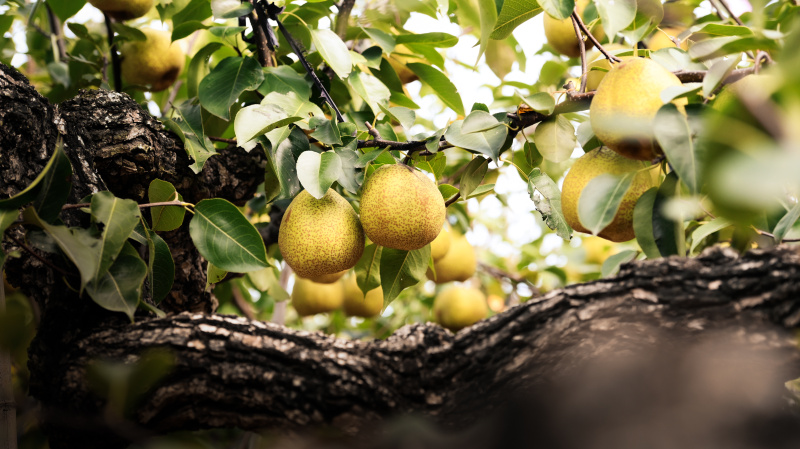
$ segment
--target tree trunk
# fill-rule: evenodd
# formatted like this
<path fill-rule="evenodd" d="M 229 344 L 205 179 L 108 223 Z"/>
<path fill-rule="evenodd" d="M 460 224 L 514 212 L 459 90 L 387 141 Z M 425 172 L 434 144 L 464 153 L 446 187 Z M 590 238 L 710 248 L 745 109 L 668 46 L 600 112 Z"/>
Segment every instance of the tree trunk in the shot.
<path fill-rule="evenodd" d="M 372 435 L 377 422 L 396 415 L 416 414 L 450 429 L 484 429 L 483 436 L 449 441 L 460 447 L 487 447 L 487 434 L 495 445 L 535 441 L 543 447 L 758 447 L 768 435 L 782 444 L 800 443 L 790 429 L 797 424 L 784 404 L 784 382 L 800 376 L 800 353 L 793 333 L 800 321 L 800 254 L 794 246 L 751 252 L 741 258 L 730 249 L 714 248 L 695 259 L 671 258 L 630 263 L 614 278 L 568 287 L 512 308 L 454 335 L 433 324 L 406 325 L 385 341 L 353 341 L 240 318 L 213 315 L 216 300 L 204 291 L 204 262 L 191 245 L 185 226 L 166 237 L 177 263 L 176 285 L 163 307 L 175 314 L 159 319 L 141 314 L 133 324 L 63 287 L 62 279 L 29 253 L 8 262 L 9 279 L 42 306 L 41 326 L 30 350 L 31 394 L 41 401 L 52 448 L 112 448 L 162 432 L 221 427 L 295 429 L 329 425 L 348 435 Z M 11 69 L 0 65 L 0 193 L 6 196 L 22 190 L 45 164 L 59 133 L 75 170 L 73 200 L 105 188 L 122 197 L 144 200 L 148 182 L 157 178 L 172 182 L 190 203 L 215 195 L 240 203 L 249 199 L 263 176 L 264 155 L 231 148 L 224 157 L 211 157 L 201 175 L 191 173 L 179 140 L 124 94 L 93 90 L 54 108 Z M 152 351 L 167 352 L 169 369 L 149 388 L 123 404 L 107 400 L 90 380 L 95 362 L 107 360 L 142 366 L 164 356 Z M 75 213 L 64 219 L 77 225 L 81 216 Z"/>

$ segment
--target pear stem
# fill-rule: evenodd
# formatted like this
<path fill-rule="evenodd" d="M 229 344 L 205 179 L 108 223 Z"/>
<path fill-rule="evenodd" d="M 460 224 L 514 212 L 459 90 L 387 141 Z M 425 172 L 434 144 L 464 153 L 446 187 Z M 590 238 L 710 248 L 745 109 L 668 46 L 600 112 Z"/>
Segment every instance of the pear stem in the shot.
<path fill-rule="evenodd" d="M 114 42 L 114 32 L 112 26 L 114 20 L 105 13 L 104 12 L 105 23 L 107 34 L 107 39 L 112 62 L 112 68 L 114 75 L 114 91 L 121 92 L 122 81 L 121 76 L 121 61 L 118 53 L 116 44 Z"/>
<path fill-rule="evenodd" d="M 587 28 L 578 14 L 574 10 L 571 15 L 573 20 L 588 38 L 607 59 L 612 63 L 621 62 L 621 60 L 615 56 L 610 54 L 591 33 Z"/>
<path fill-rule="evenodd" d="M 587 74 L 586 46 L 578 24 L 575 18 L 576 15 L 574 11 L 572 17 L 571 15 L 574 31 L 578 39 L 579 47 L 580 51 L 581 69 L 581 80 L 579 93 L 584 93 L 586 88 Z"/>

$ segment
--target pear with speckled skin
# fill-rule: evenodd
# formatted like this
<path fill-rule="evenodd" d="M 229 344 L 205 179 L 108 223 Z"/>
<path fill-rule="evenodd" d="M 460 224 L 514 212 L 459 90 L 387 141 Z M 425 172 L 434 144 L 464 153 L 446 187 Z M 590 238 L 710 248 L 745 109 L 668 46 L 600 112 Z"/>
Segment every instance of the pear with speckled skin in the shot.
<path fill-rule="evenodd" d="M 426 274 L 429 279 L 433 280 L 438 284 L 454 281 L 465 281 L 474 275 L 477 267 L 477 260 L 474 248 L 468 241 L 464 235 L 456 234 L 454 231 L 451 237 L 450 247 L 444 257 L 434 261 L 434 270 L 428 269 Z"/>
<path fill-rule="evenodd" d="M 343 287 L 339 281 L 331 284 L 316 283 L 310 280 L 296 277 L 291 296 L 292 305 L 300 316 L 306 316 L 333 311 L 341 307 L 344 297 Z"/>
<path fill-rule="evenodd" d="M 165 31 L 148 28 L 141 28 L 146 37 L 146 41 L 130 41 L 122 45 L 119 52 L 122 56 L 121 69 L 122 76 L 127 83 L 137 85 L 150 86 L 150 92 L 157 92 L 166 89 L 172 85 L 183 70 L 185 62 L 185 55 L 179 44 L 171 41 L 171 34 Z"/>
<path fill-rule="evenodd" d="M 452 234 L 450 226 L 446 223 L 443 228 L 435 239 L 431 243 L 431 258 L 435 261 L 439 260 L 445 256 L 449 251 L 452 239 Z"/>
<path fill-rule="evenodd" d="M 154 5 L 154 0 L 90 0 L 88 2 L 117 21 L 121 21 L 128 20 L 144 16 Z"/>
<path fill-rule="evenodd" d="M 317 278 L 352 268 L 361 257 L 365 244 L 364 232 L 358 217 L 350 204 L 343 197 L 330 188 L 321 199 L 317 200 L 305 190 L 298 194 L 286 210 L 279 229 L 278 243 L 285 262 L 302 278 Z"/>
<path fill-rule="evenodd" d="M 433 314 L 435 319 L 438 323 L 454 332 L 471 325 L 488 316 L 488 308 L 485 295 L 479 290 L 475 288 L 454 286 L 439 293 L 434 301 L 433 310 Z"/>
<path fill-rule="evenodd" d="M 439 235 L 445 220 L 445 208 L 444 201 L 435 183 L 421 172 L 404 164 L 383 165 L 364 182 L 361 198 L 361 220 L 367 237 L 377 245 L 400 250 L 416 250 L 430 243 Z"/>

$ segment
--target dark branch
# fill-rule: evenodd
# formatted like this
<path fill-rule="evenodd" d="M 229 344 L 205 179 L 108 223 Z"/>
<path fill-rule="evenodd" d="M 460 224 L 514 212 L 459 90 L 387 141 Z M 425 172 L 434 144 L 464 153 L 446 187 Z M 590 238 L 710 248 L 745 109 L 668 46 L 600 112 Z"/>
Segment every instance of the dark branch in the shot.
<path fill-rule="evenodd" d="M 58 17 L 53 12 L 48 3 L 45 3 L 47 11 L 51 32 L 56 38 L 57 49 L 59 57 L 62 62 L 66 62 L 67 56 L 66 47 L 62 30 L 62 25 Z"/>
<path fill-rule="evenodd" d="M 584 39 L 581 33 L 580 28 L 574 16 L 578 15 L 574 13 L 571 17 L 573 25 L 574 31 L 578 40 L 580 52 L 581 70 L 581 83 L 579 89 L 579 93 L 584 93 L 586 89 L 586 84 L 588 72 L 587 68 L 586 47 Z"/>
<path fill-rule="evenodd" d="M 121 62 L 116 45 L 114 42 L 113 20 L 109 15 L 104 13 L 106 30 L 107 32 L 107 40 L 109 47 L 109 52 L 111 56 L 112 65 L 112 69 L 114 73 L 114 90 L 121 93 L 122 87 Z"/>
<path fill-rule="evenodd" d="M 338 12 L 336 20 L 335 31 L 339 37 L 343 40 L 345 40 L 348 27 L 348 23 L 353 7 L 355 3 L 355 0 L 342 0 L 338 7 Z"/>
<path fill-rule="evenodd" d="M 612 62 L 619 62 L 622 60 L 615 56 L 611 55 L 600 43 L 591 33 L 583 22 L 580 16 L 577 12 L 573 11 L 571 15 L 573 20 L 578 26 L 581 30 L 588 38 L 607 59 Z"/>

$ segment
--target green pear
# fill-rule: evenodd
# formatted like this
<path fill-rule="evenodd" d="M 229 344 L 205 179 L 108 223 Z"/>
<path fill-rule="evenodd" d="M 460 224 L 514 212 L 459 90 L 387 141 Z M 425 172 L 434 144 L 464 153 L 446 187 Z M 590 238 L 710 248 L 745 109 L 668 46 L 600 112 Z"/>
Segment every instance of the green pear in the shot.
<path fill-rule="evenodd" d="M 330 188 L 320 200 L 316 199 L 305 190 L 297 195 L 286 210 L 279 229 L 278 243 L 285 262 L 300 276 L 306 278 L 315 278 L 353 268 L 361 256 L 365 245 L 365 239 L 361 224 L 350 203 L 335 191 Z"/>
<path fill-rule="evenodd" d="M 454 286 L 439 293 L 435 299 L 433 307 L 433 314 L 435 319 L 438 323 L 454 332 L 471 325 L 488 316 L 488 308 L 485 295 L 479 290 L 475 288 Z"/>
<path fill-rule="evenodd" d="M 635 237 L 633 226 L 633 211 L 639 197 L 647 190 L 654 185 L 652 170 L 642 170 L 647 167 L 647 163 L 626 158 L 605 147 L 601 147 L 590 151 L 579 158 L 572 166 L 564 179 L 562 187 L 562 211 L 567 222 L 574 230 L 581 232 L 590 232 L 581 223 L 578 216 L 578 204 L 581 193 L 589 182 L 598 175 L 607 173 L 616 175 L 641 170 L 635 176 L 628 191 L 623 197 L 618 210 L 612 222 L 597 234 L 601 237 L 614 242 L 621 242 L 630 240 Z"/>
<path fill-rule="evenodd" d="M 580 42 L 575 32 L 573 23 L 571 18 L 560 20 L 553 18 L 546 13 L 544 13 L 543 25 L 546 38 L 551 47 L 561 54 L 572 58 L 580 56 Z M 583 13 L 585 9 L 589 4 L 589 0 L 578 0 L 576 3 L 576 9 L 581 18 L 585 18 Z M 605 35 L 602 26 L 596 25 L 590 31 L 594 37 L 601 41 Z M 592 47 L 593 43 L 587 39 L 586 41 L 586 50 Z"/>
<path fill-rule="evenodd" d="M 365 296 L 357 284 L 355 273 L 342 281 L 344 286 L 344 302 L 343 307 L 346 315 L 368 318 L 374 317 L 379 315 L 383 307 L 384 299 L 382 286 L 379 286 L 369 291 Z"/>
<path fill-rule="evenodd" d="M 421 172 L 404 164 L 380 166 L 364 183 L 361 198 L 361 220 L 367 237 L 376 244 L 390 248 L 410 251 L 421 248 L 433 241 L 441 231 L 445 220 L 445 208 L 444 201 L 435 183 Z"/>
<path fill-rule="evenodd" d="M 90 5 L 91 4 L 117 21 L 124 21 L 144 16 L 154 6 L 154 0 L 89 0 Z"/>
<path fill-rule="evenodd" d="M 307 279 L 296 277 L 291 296 L 292 304 L 295 309 L 300 316 L 307 316 L 332 311 L 341 307 L 343 300 L 343 291 L 341 283 L 338 282 L 329 284 L 317 283 Z"/>
<path fill-rule="evenodd" d="M 660 95 L 665 88 L 682 85 L 678 78 L 658 63 L 649 59 L 639 58 L 631 58 L 615 64 L 602 80 L 598 86 L 590 107 L 590 119 L 592 128 L 597 138 L 611 149 L 628 158 L 640 160 L 652 160 L 662 153 L 655 139 L 653 133 L 653 123 L 656 113 L 663 104 Z M 682 112 L 686 102 L 685 98 L 674 102 Z"/>
<path fill-rule="evenodd" d="M 122 57 L 121 68 L 122 76 L 128 84 L 151 86 L 151 91 L 155 92 L 163 90 L 172 85 L 183 70 L 185 59 L 185 55 L 179 44 L 171 41 L 171 36 L 170 32 L 148 28 L 140 29 L 148 38 L 144 41 L 133 41 L 125 42 L 120 49 Z"/>
<path fill-rule="evenodd" d="M 428 269 L 427 273 L 427 277 L 439 284 L 454 281 L 465 281 L 472 277 L 476 270 L 477 266 L 477 261 L 474 248 L 467 240 L 465 236 L 455 233 L 451 238 L 450 248 L 445 256 L 440 259 L 434 261 L 434 271 Z"/>

